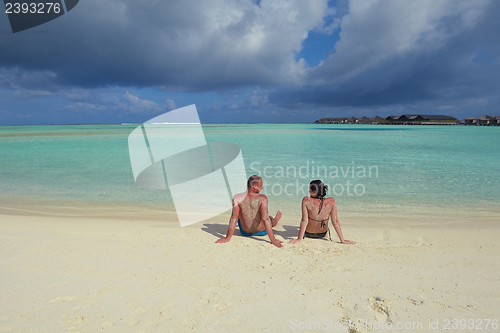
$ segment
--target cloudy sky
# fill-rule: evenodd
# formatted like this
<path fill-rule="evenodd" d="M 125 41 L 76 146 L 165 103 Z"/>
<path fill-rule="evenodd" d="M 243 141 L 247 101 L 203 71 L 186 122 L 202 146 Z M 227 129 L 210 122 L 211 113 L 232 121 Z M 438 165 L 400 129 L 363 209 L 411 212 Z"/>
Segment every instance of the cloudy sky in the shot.
<path fill-rule="evenodd" d="M 406 113 L 443 114 L 462 118 L 485 114 L 500 116 L 500 1 L 476 0 L 422 0 L 416 1 L 364 0 L 338 1 L 316 0 L 238 0 L 184 0 L 174 1 L 152 0 L 83 0 L 72 10 L 54 21 L 13 35 L 6 13 L 0 13 L 0 124 L 50 124 L 143 122 L 166 111 L 196 103 L 202 122 L 310 122 L 323 117 L 392 115 Z"/>

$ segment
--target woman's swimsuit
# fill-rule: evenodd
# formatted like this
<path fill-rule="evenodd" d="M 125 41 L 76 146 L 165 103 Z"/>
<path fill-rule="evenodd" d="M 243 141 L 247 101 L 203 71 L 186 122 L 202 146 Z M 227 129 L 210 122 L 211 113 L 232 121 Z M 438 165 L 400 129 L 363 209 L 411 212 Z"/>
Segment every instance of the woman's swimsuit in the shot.
<path fill-rule="evenodd" d="M 329 231 L 329 227 L 328 230 L 324 232 L 320 233 L 310 233 L 306 231 L 305 232 L 304 237 L 311 238 L 322 238 L 327 235 L 326 234 L 328 231 L 329 235 L 331 241 L 331 239 Z M 326 227 L 328 222 L 329 218 L 323 220 L 319 220 L 313 219 L 309 216 L 308 219 L 316 222 L 320 222 L 322 228 Z M 313 199 L 320 199 L 320 203 L 319 210 L 317 215 L 319 215 L 323 207 L 324 197 L 313 197 Z"/>
<path fill-rule="evenodd" d="M 305 232 L 304 237 L 307 238 L 322 238 L 326 236 L 327 231 L 320 233 L 310 233 L 306 231 Z"/>
<path fill-rule="evenodd" d="M 328 218 L 324 220 L 317 220 L 310 218 L 312 217 L 307 217 L 311 220 L 314 221 L 319 222 L 321 223 L 321 227 L 323 228 L 325 227 L 327 222 L 328 222 L 329 218 Z M 320 198 L 315 197 L 312 199 L 320 199 L 320 203 L 319 210 L 317 215 L 319 215 L 323 207 L 324 197 L 320 197 Z"/>

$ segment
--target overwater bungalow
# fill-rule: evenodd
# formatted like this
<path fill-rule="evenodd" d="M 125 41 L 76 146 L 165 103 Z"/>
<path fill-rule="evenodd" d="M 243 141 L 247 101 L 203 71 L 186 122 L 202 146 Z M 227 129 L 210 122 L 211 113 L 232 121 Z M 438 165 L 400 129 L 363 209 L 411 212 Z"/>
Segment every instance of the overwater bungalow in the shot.
<path fill-rule="evenodd" d="M 345 118 L 322 118 L 318 120 L 314 123 L 331 124 L 393 124 L 416 125 L 455 125 L 460 124 L 460 120 L 454 117 L 443 115 L 433 115 L 411 114 L 404 114 L 399 116 L 393 115 L 384 118 L 377 116 L 370 118 L 364 116 L 359 119 L 355 117 Z M 496 124 L 500 124 L 500 117 L 481 116 L 481 117 L 466 118 L 466 125 L 468 120 L 472 124 Z M 477 118 L 481 120 L 473 120 Z M 490 118 L 483 118 L 488 117 Z"/>
<path fill-rule="evenodd" d="M 394 124 L 420 125 L 453 125 L 461 123 L 457 118 L 449 116 L 441 115 L 432 115 L 410 114 L 404 114 L 400 116 L 396 116 L 392 115 L 386 118 L 387 123 Z"/>
<path fill-rule="evenodd" d="M 489 126 L 494 125 L 492 126 L 500 125 L 500 116 L 496 116 L 482 115 L 483 116 L 470 117 L 465 119 L 464 124 L 467 125 L 485 126 Z"/>
<path fill-rule="evenodd" d="M 381 117 L 377 115 L 377 116 L 370 118 L 371 123 L 377 123 L 385 120 L 384 119 L 384 118 Z"/>
<path fill-rule="evenodd" d="M 417 122 L 431 124 L 458 124 L 460 123 L 459 119 L 458 119 L 454 117 L 443 115 L 421 115 L 408 114 L 404 115 L 411 121 L 413 122 Z"/>
<path fill-rule="evenodd" d="M 370 118 L 369 118 L 365 116 L 364 116 L 360 118 L 355 121 L 359 124 L 367 124 L 371 123 L 371 122 Z"/>
<path fill-rule="evenodd" d="M 385 118 L 386 123 L 385 121 L 385 123 L 393 124 L 398 123 L 399 116 L 391 115 Z"/>

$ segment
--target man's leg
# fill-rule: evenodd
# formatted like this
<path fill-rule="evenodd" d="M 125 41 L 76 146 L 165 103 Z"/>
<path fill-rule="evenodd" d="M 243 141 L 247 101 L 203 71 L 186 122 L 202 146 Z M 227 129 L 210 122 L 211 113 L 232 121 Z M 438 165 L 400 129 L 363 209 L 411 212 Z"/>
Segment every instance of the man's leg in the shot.
<path fill-rule="evenodd" d="M 271 217 L 272 227 L 275 227 L 278 223 L 282 216 L 282 215 L 281 211 L 278 211 L 275 217 Z"/>

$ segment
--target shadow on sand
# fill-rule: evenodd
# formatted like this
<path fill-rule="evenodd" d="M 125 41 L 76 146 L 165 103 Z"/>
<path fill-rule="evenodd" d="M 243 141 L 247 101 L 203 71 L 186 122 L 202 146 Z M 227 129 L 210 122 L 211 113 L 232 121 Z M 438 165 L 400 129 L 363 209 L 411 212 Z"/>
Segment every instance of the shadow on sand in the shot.
<path fill-rule="evenodd" d="M 219 238 L 225 237 L 228 229 L 228 224 L 204 224 L 201 230 L 211 234 Z M 277 227 L 281 227 L 286 230 L 277 230 L 273 229 L 275 235 L 281 236 L 284 240 L 288 240 L 293 239 L 298 235 L 299 228 L 296 226 L 282 225 Z M 268 236 L 242 236 L 237 226 L 233 235 L 234 236 L 251 238 L 256 240 L 268 242 L 269 241 Z"/>

